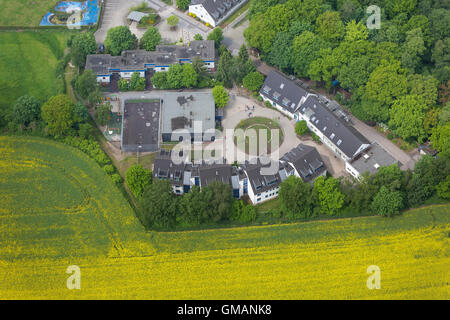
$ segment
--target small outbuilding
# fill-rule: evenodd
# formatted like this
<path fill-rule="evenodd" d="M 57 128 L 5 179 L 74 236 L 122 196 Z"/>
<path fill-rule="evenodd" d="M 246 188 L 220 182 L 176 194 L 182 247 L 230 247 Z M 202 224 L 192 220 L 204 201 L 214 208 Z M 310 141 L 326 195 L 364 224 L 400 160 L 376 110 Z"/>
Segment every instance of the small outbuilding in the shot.
<path fill-rule="evenodd" d="M 131 11 L 127 18 L 127 19 L 131 21 L 134 21 L 139 23 L 144 17 L 148 17 L 149 15 L 150 14 L 136 11 Z"/>

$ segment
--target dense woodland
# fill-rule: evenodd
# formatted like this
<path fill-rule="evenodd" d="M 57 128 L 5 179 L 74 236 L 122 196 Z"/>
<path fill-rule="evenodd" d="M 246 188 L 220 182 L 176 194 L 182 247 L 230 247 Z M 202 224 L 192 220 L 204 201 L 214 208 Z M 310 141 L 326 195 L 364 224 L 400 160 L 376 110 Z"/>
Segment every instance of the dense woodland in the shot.
<path fill-rule="evenodd" d="M 244 33 L 250 47 L 257 48 L 263 60 L 287 73 L 317 81 L 318 85 L 330 89 L 343 88 L 351 94 L 351 99 L 340 101 L 349 107 L 352 113 L 363 121 L 386 124 L 393 134 L 411 143 L 421 143 L 430 139 L 438 150 L 449 155 L 450 127 L 449 121 L 450 51 L 450 2 L 445 0 L 256 0 L 252 0 L 249 14 L 250 26 Z M 381 10 L 381 29 L 367 29 L 366 23 L 370 15 L 365 10 L 372 5 L 377 5 Z"/>

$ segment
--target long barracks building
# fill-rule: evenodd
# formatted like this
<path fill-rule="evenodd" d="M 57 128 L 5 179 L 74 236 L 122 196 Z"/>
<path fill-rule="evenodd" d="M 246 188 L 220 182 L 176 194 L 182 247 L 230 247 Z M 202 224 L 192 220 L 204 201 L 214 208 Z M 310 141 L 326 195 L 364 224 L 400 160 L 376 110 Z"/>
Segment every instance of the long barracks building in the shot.
<path fill-rule="evenodd" d="M 272 106 L 288 116 L 298 121 L 304 120 L 311 131 L 318 136 L 321 141 L 340 158 L 345 162 L 345 167 L 346 171 L 359 180 L 364 172 L 375 173 L 380 166 L 387 166 L 399 163 L 392 156 L 377 143 L 371 142 L 353 127 L 347 114 L 335 103 L 329 101 L 325 101 L 320 97 L 315 94 L 309 93 L 294 80 L 287 77 L 281 73 L 276 71 L 271 71 L 267 77 L 260 91 L 260 95 L 264 101 L 268 101 Z M 371 166 L 367 165 L 371 162 Z"/>
<path fill-rule="evenodd" d="M 106 86 L 110 84 L 112 78 L 115 74 L 121 78 L 130 79 L 134 72 L 138 72 L 141 77 L 145 77 L 147 73 L 152 73 L 162 71 L 167 71 L 170 65 L 177 64 L 191 63 L 197 58 L 203 61 L 207 69 L 213 73 L 215 70 L 215 49 L 213 40 L 205 40 L 197 41 L 190 41 L 189 46 L 167 45 L 157 45 L 155 51 L 137 50 L 131 50 L 123 51 L 120 56 L 112 56 L 109 54 L 95 54 L 87 56 L 86 69 L 92 70 L 97 76 L 97 82 Z"/>

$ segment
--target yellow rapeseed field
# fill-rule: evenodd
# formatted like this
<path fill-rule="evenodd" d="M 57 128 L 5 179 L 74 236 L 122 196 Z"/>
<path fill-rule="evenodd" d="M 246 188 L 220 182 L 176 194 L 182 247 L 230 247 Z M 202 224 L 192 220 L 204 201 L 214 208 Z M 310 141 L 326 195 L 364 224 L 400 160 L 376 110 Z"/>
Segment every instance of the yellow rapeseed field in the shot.
<path fill-rule="evenodd" d="M 6 194 L 6 201 L 0 203 L 0 298 L 5 299 L 197 299 L 440 299 L 449 299 L 449 269 L 450 205 L 439 205 L 412 210 L 392 219 L 369 217 L 281 225 L 182 232 L 144 232 L 133 216 L 131 209 L 95 163 L 68 147 L 44 140 L 0 137 L 0 192 Z M 34 214 L 27 203 L 15 204 L 17 194 L 6 190 L 8 184 L 14 184 L 15 192 L 21 191 L 15 176 L 25 180 L 30 187 L 24 191 L 31 198 L 38 189 L 39 180 L 32 182 L 24 173 L 31 166 L 44 178 L 55 173 L 45 171 L 46 166 L 56 163 L 40 151 L 47 143 L 48 152 L 58 154 L 55 148 L 63 150 L 67 157 L 59 156 L 57 164 L 80 184 L 72 183 L 73 197 L 64 202 L 65 207 L 56 205 L 52 199 L 47 206 L 49 213 L 43 212 L 44 201 Z M 71 265 L 78 265 L 81 271 L 81 290 L 69 290 L 66 285 L 68 275 L 65 270 Z M 372 264 L 381 269 L 381 289 L 368 290 L 366 283 L 368 276 L 367 269 Z M 64 166 L 64 160 L 68 163 L 80 163 L 77 168 Z M 4 164 L 13 159 L 19 160 L 15 165 Z M 89 192 L 89 201 L 83 200 L 85 190 Z M 27 157 L 19 152 L 29 148 Z M 8 175 L 10 169 L 17 174 Z M 50 184 L 44 188 L 50 189 L 54 187 Z M 86 219 L 85 224 L 76 221 Z M 35 224 L 39 230 L 32 230 Z"/>

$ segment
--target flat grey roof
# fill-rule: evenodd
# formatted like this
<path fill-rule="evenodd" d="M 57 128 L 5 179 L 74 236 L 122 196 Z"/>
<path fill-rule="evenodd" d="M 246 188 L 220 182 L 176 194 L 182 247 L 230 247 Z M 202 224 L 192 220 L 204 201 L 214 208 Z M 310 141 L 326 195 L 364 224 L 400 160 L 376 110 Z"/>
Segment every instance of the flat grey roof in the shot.
<path fill-rule="evenodd" d="M 171 133 L 178 129 L 187 129 L 190 133 L 194 133 L 194 121 L 200 121 L 201 125 L 202 133 L 209 129 L 215 129 L 215 106 L 214 99 L 211 92 L 166 92 L 160 96 L 163 100 L 162 105 L 162 119 L 163 119 L 161 133 L 166 134 Z"/>
<path fill-rule="evenodd" d="M 364 152 L 354 160 L 351 164 L 357 171 L 361 174 L 368 172 L 372 174 L 376 173 L 381 166 L 389 166 L 394 164 L 398 164 L 398 161 L 389 153 L 376 142 L 371 145 L 369 149 Z"/>
<path fill-rule="evenodd" d="M 86 69 L 90 69 L 91 70 L 98 75 L 105 75 L 109 74 L 109 70 L 111 65 L 111 55 L 107 54 L 93 54 L 87 56 L 86 65 Z"/>
<path fill-rule="evenodd" d="M 145 17 L 150 16 L 148 15 L 150 14 L 136 11 L 131 11 L 127 18 L 127 19 L 138 22 L 140 22 L 143 17 Z"/>
<path fill-rule="evenodd" d="M 156 99 L 140 102 L 125 102 L 123 121 L 123 127 L 122 146 L 126 148 L 133 148 L 137 150 L 142 145 L 142 151 L 151 151 L 148 149 L 154 150 L 159 144 L 160 111 L 161 107 L 160 100 Z"/>

